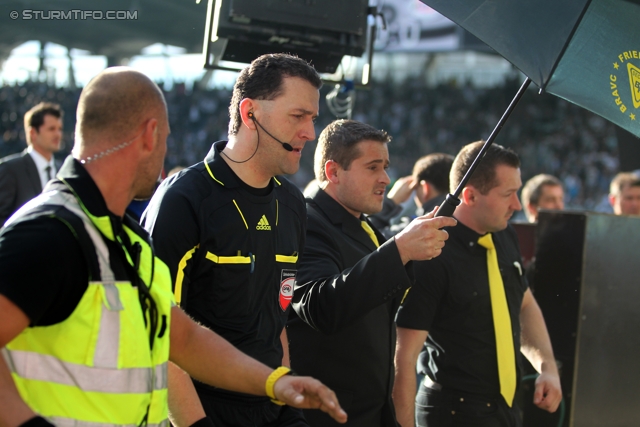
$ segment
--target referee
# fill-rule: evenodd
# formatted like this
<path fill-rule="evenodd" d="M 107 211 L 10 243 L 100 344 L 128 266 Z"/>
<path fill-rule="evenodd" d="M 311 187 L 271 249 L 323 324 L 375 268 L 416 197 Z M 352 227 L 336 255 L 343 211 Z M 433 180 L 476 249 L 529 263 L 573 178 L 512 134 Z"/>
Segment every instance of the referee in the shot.
<path fill-rule="evenodd" d="M 284 363 L 281 337 L 287 319 L 297 273 L 298 257 L 302 251 L 306 227 L 306 209 L 301 192 L 279 174 L 293 174 L 298 170 L 301 153 L 307 141 L 315 139 L 314 120 L 318 113 L 320 79 L 316 71 L 303 60 L 287 54 L 270 54 L 259 57 L 241 72 L 234 87 L 230 108 L 229 140 L 215 142 L 204 160 L 165 180 L 153 197 L 143 219 L 144 226 L 152 235 L 159 255 L 168 265 L 175 283 L 174 296 L 184 310 L 199 323 L 221 335 L 243 352 L 274 368 Z M 205 385 L 188 377 L 177 369 L 170 369 L 170 410 L 175 424 L 189 425 L 207 415 L 214 425 L 253 426 L 308 426 L 301 412 L 287 406 L 275 405 L 269 398 L 251 396 Z"/>

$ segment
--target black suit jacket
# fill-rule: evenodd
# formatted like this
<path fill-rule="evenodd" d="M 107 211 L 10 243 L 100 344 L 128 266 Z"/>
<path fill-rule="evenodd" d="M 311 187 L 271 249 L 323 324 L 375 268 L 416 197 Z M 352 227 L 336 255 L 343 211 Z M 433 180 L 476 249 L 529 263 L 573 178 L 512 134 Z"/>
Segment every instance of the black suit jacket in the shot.
<path fill-rule="evenodd" d="M 413 269 L 411 265 L 403 266 L 394 239 L 377 248 L 362 227 L 359 221 L 324 191 L 318 189 L 311 199 L 307 199 L 308 223 L 306 244 L 300 262 L 292 306 L 299 317 L 294 314 L 287 327 L 292 368 L 301 375 L 312 375 L 336 391 L 340 402 L 349 415 L 347 426 L 360 427 L 396 426 L 395 413 L 391 399 L 393 380 L 393 359 L 395 348 L 395 330 L 393 322 L 400 300 L 413 281 Z M 305 411 L 305 416 L 312 427 L 340 425 L 320 411 Z M 384 242 L 384 237 L 376 230 L 378 242 Z"/>
<path fill-rule="evenodd" d="M 24 204 L 42 192 L 42 187 L 38 171 L 32 158 L 25 149 L 23 152 L 8 156 L 4 158 L 0 159 L 0 228 L 8 218 Z"/>

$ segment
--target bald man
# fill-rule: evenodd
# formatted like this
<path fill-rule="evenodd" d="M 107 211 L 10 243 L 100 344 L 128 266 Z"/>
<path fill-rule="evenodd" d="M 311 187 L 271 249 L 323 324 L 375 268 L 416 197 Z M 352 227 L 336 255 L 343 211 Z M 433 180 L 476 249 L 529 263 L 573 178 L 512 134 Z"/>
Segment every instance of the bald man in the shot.
<path fill-rule="evenodd" d="M 167 426 L 167 366 L 170 359 L 197 379 L 217 387 L 270 397 L 300 407 L 320 407 L 344 422 L 346 418 L 332 392 L 312 378 L 274 375 L 274 370 L 246 356 L 216 334 L 195 324 L 174 304 L 168 267 L 155 256 L 148 234 L 124 212 L 133 198 L 150 197 L 163 164 L 169 128 L 165 103 L 160 89 L 143 74 L 126 68 L 112 68 L 101 73 L 84 88 L 78 104 L 75 148 L 45 192 L 19 210 L 0 233 L 0 349 L 0 427 L 60 425 L 91 426 L 102 424 Z"/>

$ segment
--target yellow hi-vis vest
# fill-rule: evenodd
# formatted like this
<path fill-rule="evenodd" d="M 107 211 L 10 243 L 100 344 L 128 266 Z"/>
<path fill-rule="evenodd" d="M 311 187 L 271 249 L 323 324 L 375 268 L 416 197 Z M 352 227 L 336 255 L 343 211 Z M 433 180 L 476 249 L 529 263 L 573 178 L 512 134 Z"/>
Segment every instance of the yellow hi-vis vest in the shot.
<path fill-rule="evenodd" d="M 152 351 L 150 347 L 149 330 L 145 325 L 137 288 L 128 281 L 116 281 L 110 264 L 109 251 L 102 238 L 123 243 L 114 234 L 109 217 L 93 217 L 72 193 L 51 190 L 33 200 L 5 226 L 36 216 L 48 216 L 58 218 L 70 227 L 80 242 L 83 250 L 96 253 L 100 271 L 91 273 L 86 291 L 71 316 L 60 323 L 49 326 L 27 328 L 6 346 L 2 351 L 20 395 L 33 410 L 59 427 L 135 427 L 140 425 L 167 426 L 167 364 L 169 355 L 170 315 L 173 299 L 168 267 L 154 255 L 150 243 L 128 227 L 124 228 L 132 243 L 138 242 L 141 246 L 138 275 L 149 289 L 158 309 L 158 325 Z M 149 325 L 150 315 L 148 311 L 144 313 Z M 127 253 L 128 261 L 134 266 L 131 256 Z"/>

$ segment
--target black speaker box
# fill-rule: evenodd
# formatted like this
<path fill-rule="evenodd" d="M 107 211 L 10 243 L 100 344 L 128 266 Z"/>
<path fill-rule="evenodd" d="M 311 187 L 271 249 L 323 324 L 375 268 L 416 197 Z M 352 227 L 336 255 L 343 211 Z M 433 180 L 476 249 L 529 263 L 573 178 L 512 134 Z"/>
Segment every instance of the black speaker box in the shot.
<path fill-rule="evenodd" d="M 565 406 L 555 414 L 549 414 L 532 405 L 533 381 L 523 387 L 524 395 L 522 399 L 525 427 L 602 427 L 635 426 L 639 424 L 638 385 L 640 381 L 640 363 L 636 360 L 640 350 L 640 316 L 638 312 L 640 297 L 640 218 L 581 212 L 542 212 L 539 216 L 536 237 L 536 250 L 530 284 L 543 313 L 560 370 Z"/>

